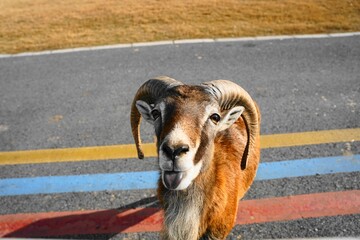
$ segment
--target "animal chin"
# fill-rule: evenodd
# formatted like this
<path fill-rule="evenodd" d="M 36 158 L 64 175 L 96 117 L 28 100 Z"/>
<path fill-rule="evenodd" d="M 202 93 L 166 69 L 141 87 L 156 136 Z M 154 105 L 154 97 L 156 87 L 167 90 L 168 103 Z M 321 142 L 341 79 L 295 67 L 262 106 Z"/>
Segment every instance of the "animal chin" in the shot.
<path fill-rule="evenodd" d="M 170 190 L 174 190 L 179 186 L 181 182 L 184 178 L 184 172 L 167 171 L 163 171 L 162 176 L 163 174 L 163 182 L 166 188 L 167 188 Z"/>

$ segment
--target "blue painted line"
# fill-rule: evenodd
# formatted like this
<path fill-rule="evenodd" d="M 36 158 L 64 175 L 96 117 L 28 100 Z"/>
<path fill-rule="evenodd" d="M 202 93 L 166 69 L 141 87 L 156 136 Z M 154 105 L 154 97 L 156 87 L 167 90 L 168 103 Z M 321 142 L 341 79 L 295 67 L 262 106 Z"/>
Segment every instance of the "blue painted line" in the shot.
<path fill-rule="evenodd" d="M 156 188 L 159 174 L 157 171 L 148 171 L 144 172 L 133 172 L 105 174 L 91 174 L 81 175 L 20 178 L 0 179 L 0 196 L 28 195 L 29 194 L 49 194 L 56 193 L 79 192 L 104 191 L 107 190 L 112 191 L 150 189 Z M 356 172 L 360 171 L 360 155 L 354 155 L 352 156 L 344 156 L 304 159 L 261 163 L 257 175 L 256 180 L 267 180 L 283 178 L 288 178 L 304 176 L 310 176 L 318 174 L 329 174 L 345 172 Z"/>
<path fill-rule="evenodd" d="M 286 161 L 272 162 L 261 163 L 259 166 L 258 172 L 256 180 L 266 180 L 284 178 L 288 178 L 306 176 L 310 176 L 320 174 L 327 174 L 347 172 L 355 172 L 360 171 L 360 155 L 354 155 L 350 156 L 346 156 L 328 157 L 319 158 L 303 159 Z"/>

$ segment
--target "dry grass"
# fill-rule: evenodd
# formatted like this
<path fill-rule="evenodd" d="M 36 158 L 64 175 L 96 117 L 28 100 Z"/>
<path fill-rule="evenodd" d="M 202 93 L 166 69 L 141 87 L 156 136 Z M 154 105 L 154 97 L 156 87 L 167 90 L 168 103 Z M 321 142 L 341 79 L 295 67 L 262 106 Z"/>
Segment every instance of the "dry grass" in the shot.
<path fill-rule="evenodd" d="M 31 51 L 111 44 L 175 39 L 233 37 L 263 35 L 325 33 L 334 32 L 360 31 L 360 0 L 225 0 L 221 1 L 211 0 L 170 0 L 166 1 L 154 0 L 54 0 L 0 0 L 0 53 L 13 53 Z"/>

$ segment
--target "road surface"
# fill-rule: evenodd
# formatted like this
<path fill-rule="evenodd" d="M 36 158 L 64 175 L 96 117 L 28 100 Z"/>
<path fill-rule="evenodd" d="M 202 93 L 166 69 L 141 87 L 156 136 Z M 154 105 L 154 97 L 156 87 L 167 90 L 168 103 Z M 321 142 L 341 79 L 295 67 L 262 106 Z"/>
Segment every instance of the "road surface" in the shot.
<path fill-rule="evenodd" d="M 66 238 L 113 239 L 157 239 L 160 215 L 155 197 L 154 180 L 156 180 L 157 162 L 153 154 L 145 160 L 139 160 L 125 154 L 131 150 L 132 140 L 129 121 L 130 105 L 137 88 L 147 79 L 161 75 L 167 75 L 190 85 L 213 79 L 229 79 L 243 86 L 259 104 L 262 112 L 262 135 L 268 137 L 268 144 L 278 143 L 277 135 L 283 140 L 275 147 L 263 147 L 261 159 L 263 170 L 244 199 L 243 208 L 251 210 L 259 203 L 259 216 L 250 214 L 247 220 L 240 217 L 228 239 L 260 239 L 291 238 L 307 237 L 360 236 L 360 159 L 360 131 L 360 36 L 343 37 L 249 41 L 233 41 L 209 43 L 195 43 L 109 49 L 28 56 L 0 58 L 0 187 L 0 236 L 37 237 L 48 236 Z M 153 142 L 153 134 L 150 125 L 144 124 L 142 130 L 143 142 Z M 125 228 L 108 222 L 115 217 L 121 222 L 122 218 L 130 222 Z M 113 149 L 106 147 L 115 145 L 116 149 L 124 146 L 123 152 L 111 156 Z M 133 176 L 137 182 L 139 173 L 143 175 L 143 185 L 129 182 Z M 112 186 L 112 182 L 123 182 L 126 187 Z M 129 218 L 118 216 L 125 208 Z M 138 214 L 127 210 L 133 208 L 140 209 Z M 269 177 L 275 171 L 279 171 L 278 177 Z M 300 141 L 299 145 L 290 144 L 295 139 Z M 75 153 L 84 157 L 75 160 Z M 263 215 L 270 217 L 261 221 Z M 24 223 L 26 217 L 30 219 L 28 223 Z M 291 133 L 304 133 L 297 136 Z M 39 213 L 45 214 L 39 219 Z M 332 166 L 325 171 L 325 166 Z M 284 136 L 277 134 L 290 133 Z"/>

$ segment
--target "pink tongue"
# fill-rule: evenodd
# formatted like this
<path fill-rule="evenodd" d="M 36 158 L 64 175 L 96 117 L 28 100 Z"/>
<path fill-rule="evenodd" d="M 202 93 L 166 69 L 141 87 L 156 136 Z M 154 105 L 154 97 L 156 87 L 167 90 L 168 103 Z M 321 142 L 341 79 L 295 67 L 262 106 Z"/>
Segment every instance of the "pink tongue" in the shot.
<path fill-rule="evenodd" d="M 171 190 L 172 190 L 176 189 L 179 185 L 183 177 L 183 176 L 182 172 L 177 172 L 165 171 L 163 174 L 164 184 L 165 182 L 165 187 Z"/>

